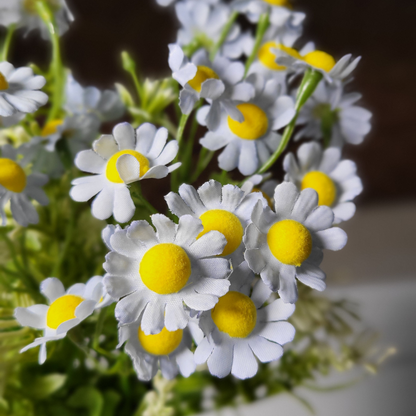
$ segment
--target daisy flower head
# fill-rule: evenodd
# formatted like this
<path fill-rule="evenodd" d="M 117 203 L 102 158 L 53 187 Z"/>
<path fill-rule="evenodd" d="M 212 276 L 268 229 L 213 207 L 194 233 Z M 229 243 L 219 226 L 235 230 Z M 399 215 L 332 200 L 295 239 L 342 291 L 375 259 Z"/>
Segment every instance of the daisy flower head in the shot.
<path fill-rule="evenodd" d="M 24 352 L 35 347 L 40 346 L 39 357 L 39 363 L 42 364 L 46 361 L 46 343 L 64 338 L 69 330 L 73 328 L 93 313 L 103 294 L 103 286 L 101 282 L 94 278 L 85 284 L 76 284 L 72 286 L 66 291 L 60 280 L 56 278 L 48 278 L 40 284 L 40 292 L 49 300 L 49 305 L 34 305 L 26 308 L 20 307 L 16 308 L 14 316 L 21 325 L 43 330 L 43 337 L 37 338 L 30 344 L 23 348 L 20 352 Z"/>
<path fill-rule="evenodd" d="M 231 374 L 240 379 L 252 378 L 257 373 L 258 365 L 256 357 L 263 363 L 278 360 L 283 354 L 283 345 L 293 340 L 295 333 L 295 328 L 286 320 L 294 313 L 295 306 L 291 304 L 285 304 L 280 298 L 265 306 L 263 306 L 270 296 L 271 291 L 261 280 L 257 281 L 250 296 L 250 286 L 246 284 L 248 275 L 254 276 L 245 262 L 234 270 L 230 278 L 231 284 L 229 292 L 221 298 L 215 307 L 210 311 L 202 313 L 201 324 L 206 336 L 199 344 L 195 352 L 195 360 L 198 365 L 207 362 L 210 373 L 215 376 L 221 378 Z"/>
<path fill-rule="evenodd" d="M 128 184 L 141 180 L 154 178 L 159 179 L 165 177 L 171 172 L 179 167 L 180 162 L 166 167 L 176 156 L 178 149 L 178 144 L 176 140 L 171 140 L 166 144 L 168 137 L 168 132 L 164 127 L 157 130 L 154 125 L 147 123 L 143 124 L 136 131 L 129 123 L 119 123 L 113 130 L 113 135 L 103 135 L 93 143 L 93 150 L 86 150 L 79 153 L 75 159 L 75 165 L 82 171 L 94 174 L 94 176 L 82 177 L 72 181 L 73 187 L 70 192 L 72 199 L 79 202 L 86 202 L 98 193 L 92 204 L 92 213 L 96 218 L 104 220 L 113 215 L 116 220 L 123 223 L 129 221 L 135 213 L 135 207 L 129 192 Z"/>
<path fill-rule="evenodd" d="M 325 150 L 316 142 L 302 144 L 297 151 L 297 161 L 292 153 L 287 154 L 283 162 L 283 166 L 286 173 L 285 180 L 292 182 L 300 189 L 313 188 L 318 194 L 318 205 L 330 206 L 334 213 L 334 223 L 337 224 L 343 221 L 349 220 L 355 214 L 355 204 L 351 202 L 355 197 L 361 193 L 363 188 L 361 180 L 356 174 L 356 164 L 350 160 L 341 160 L 341 152 L 339 148 L 332 147 Z"/>
<path fill-rule="evenodd" d="M 296 279 L 316 290 L 322 291 L 326 288 L 325 279 L 325 274 L 319 267 L 323 257 L 322 249 L 339 250 L 343 248 L 347 241 L 347 236 L 344 231 L 336 227 L 331 229 L 334 218 L 332 210 L 326 206 L 318 206 L 318 195 L 314 189 L 307 188 L 299 192 L 296 186 L 288 181 L 276 186 L 274 197 L 275 203 L 275 213 L 269 208 L 257 203 L 252 214 L 252 223 L 247 227 L 244 239 L 246 247 L 245 258 L 250 268 L 261 277 L 265 284 L 273 291 L 277 291 L 284 302 L 293 303 L 297 301 L 297 290 Z"/>
<path fill-rule="evenodd" d="M 184 306 L 199 311 L 212 309 L 220 297 L 228 291 L 230 266 L 227 259 L 215 257 L 222 253 L 226 244 L 225 237 L 216 230 L 201 236 L 203 229 L 201 221 L 188 215 L 180 218 L 178 225 L 162 214 L 156 214 L 151 217 L 156 231 L 145 221 L 135 221 L 123 230 L 116 230 L 110 238 L 111 251 L 106 257 L 104 269 L 108 272 L 104 280 L 108 293 L 114 298 L 119 300 L 115 310 L 116 317 L 121 324 L 129 324 L 138 320 L 141 315 L 141 328 L 146 335 L 159 333 L 165 326 L 168 331 L 175 331 L 186 327 L 190 318 Z"/>
<path fill-rule="evenodd" d="M 48 96 L 43 92 L 38 90 L 45 86 L 46 79 L 40 75 L 35 76 L 32 69 L 28 67 L 21 67 L 16 69 L 13 65 L 8 62 L 0 62 L 0 116 L 9 117 L 17 113 L 33 113 L 41 106 L 45 104 L 48 100 Z"/>
<path fill-rule="evenodd" d="M 217 54 L 216 58 L 211 62 L 205 49 L 201 49 L 194 54 L 189 62 L 179 45 L 172 44 L 168 46 L 170 50 L 169 61 L 169 65 L 173 72 L 173 78 L 181 84 L 183 88 L 180 94 L 180 108 L 184 114 L 190 114 L 196 102 L 201 98 L 205 99 L 211 104 L 205 110 L 201 120 L 203 125 L 207 125 L 210 130 L 217 130 L 221 116 L 221 110 L 224 109 L 232 118 L 241 122 L 243 119 L 242 113 L 236 109 L 235 100 L 247 101 L 254 96 L 254 87 L 250 84 L 240 82 L 244 75 L 244 65 L 240 62 L 232 62 L 228 59 Z"/>
<path fill-rule="evenodd" d="M 2 218 L 3 226 L 6 222 L 5 205 L 10 201 L 11 212 L 14 219 L 21 225 L 25 227 L 29 225 L 38 223 L 39 219 L 38 213 L 30 201 L 32 199 L 42 205 L 47 205 L 49 202 L 48 198 L 42 188 L 48 181 L 48 176 L 36 172 L 29 174 L 25 170 L 29 160 L 25 155 L 25 151 L 20 149 L 16 149 L 9 145 L 5 145 L 0 148 L 1 152 L 0 163 L 0 214 Z"/>
<path fill-rule="evenodd" d="M 255 95 L 252 99 L 246 102 L 237 102 L 237 109 L 244 115 L 244 121 L 240 123 L 228 116 L 226 112 L 222 111 L 219 127 L 215 132 L 209 131 L 200 141 L 201 145 L 210 150 L 215 151 L 225 147 L 218 159 L 220 168 L 229 172 L 237 167 L 242 174 L 246 176 L 252 175 L 261 165 L 265 163 L 280 143 L 281 136 L 275 132 L 285 126 L 291 121 L 295 114 L 294 98 L 281 94 L 282 87 L 278 80 L 274 79 L 266 81 L 260 75 L 252 74 L 245 81 L 254 87 Z"/>
<path fill-rule="evenodd" d="M 244 250 L 243 237 L 246 226 L 250 223 L 252 210 L 258 200 L 262 205 L 266 205 L 267 203 L 260 193 L 254 193 L 246 196 L 243 190 L 236 186 L 230 184 L 223 186 L 218 182 L 214 180 L 210 180 L 197 189 L 190 185 L 184 184 L 179 187 L 179 195 L 171 191 L 165 198 L 171 212 L 180 218 L 189 215 L 202 221 L 203 229 L 200 235 L 201 236 L 213 230 L 220 232 L 225 238 L 227 243 L 223 250 L 219 254 L 231 260 L 234 268 L 244 260 L 243 254 Z"/>
<path fill-rule="evenodd" d="M 325 133 L 328 135 L 329 143 L 332 146 L 341 147 L 346 143 L 357 145 L 362 143 L 365 137 L 371 131 L 371 112 L 366 109 L 356 105 L 357 101 L 361 99 L 361 94 L 357 93 L 344 93 L 343 87 L 330 85 L 322 81 L 317 87 L 314 93 L 302 108 L 296 123 L 303 126 L 295 136 L 295 140 L 305 137 L 309 137 L 317 140 L 322 139 Z"/>
<path fill-rule="evenodd" d="M 241 188 L 245 193 L 247 195 L 254 192 L 260 192 L 267 202 L 269 207 L 273 209 L 273 203 L 274 191 L 279 182 L 273 179 L 270 179 L 271 175 L 270 173 L 266 174 L 256 174 L 248 178 L 244 183 Z"/>

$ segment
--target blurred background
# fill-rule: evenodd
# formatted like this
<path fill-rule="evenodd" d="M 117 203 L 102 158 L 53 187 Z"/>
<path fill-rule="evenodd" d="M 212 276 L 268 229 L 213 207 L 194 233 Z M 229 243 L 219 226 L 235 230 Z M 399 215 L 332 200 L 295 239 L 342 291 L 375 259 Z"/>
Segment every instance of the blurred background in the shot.
<path fill-rule="evenodd" d="M 357 200 L 357 215 L 343 227 L 349 235 L 349 243 L 343 251 L 329 256 L 323 267 L 327 273 L 331 296 L 349 297 L 358 302 L 360 312 L 368 323 L 380 331 L 382 345 L 396 347 L 398 352 L 383 367 L 378 377 L 365 380 L 347 389 L 331 393 L 304 393 L 319 415 L 386 416 L 415 416 L 416 402 L 413 385 L 416 372 L 415 298 L 416 294 L 416 273 L 414 262 L 416 255 L 416 171 L 415 164 L 416 142 L 416 65 L 415 42 L 416 0 L 313 0 L 293 0 L 294 7 L 306 14 L 304 39 L 316 41 L 317 47 L 339 58 L 347 53 L 364 56 L 355 74 L 353 90 L 363 94 L 361 105 L 373 112 L 373 128 L 362 146 L 346 146 L 344 156 L 355 161 L 364 184 L 364 192 Z M 65 62 L 81 84 L 107 88 L 118 82 L 128 85 L 131 81 L 121 67 L 120 51 L 128 50 L 138 63 L 142 73 L 150 78 L 169 75 L 167 44 L 176 41 L 176 23 L 172 9 L 158 7 L 155 0 L 67 0 L 76 20 L 62 39 Z M 17 67 L 31 61 L 41 65 L 50 56 L 49 43 L 41 40 L 37 33 L 33 32 L 16 40 L 11 59 Z M 308 413 L 301 406 L 283 396 L 238 411 L 242 416 L 262 411 L 266 414 L 275 414 L 277 404 L 284 415 L 286 410 L 297 416 Z"/>

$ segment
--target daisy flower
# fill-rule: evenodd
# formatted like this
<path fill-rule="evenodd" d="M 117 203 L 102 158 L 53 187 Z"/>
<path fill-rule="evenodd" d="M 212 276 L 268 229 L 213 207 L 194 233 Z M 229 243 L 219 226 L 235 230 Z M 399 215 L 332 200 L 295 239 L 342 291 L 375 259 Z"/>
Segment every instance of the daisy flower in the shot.
<path fill-rule="evenodd" d="M 285 304 L 280 298 L 263 307 L 270 296 L 271 292 L 261 280 L 257 282 L 250 297 L 250 286 L 246 284 L 248 275 L 252 274 L 246 263 L 242 263 L 238 268 L 234 270 L 230 278 L 231 283 L 230 290 L 226 295 L 222 297 L 212 311 L 204 312 L 201 317 L 201 324 L 206 336 L 199 344 L 195 352 L 195 360 L 198 365 L 207 362 L 210 373 L 215 376 L 221 378 L 231 374 L 240 379 L 252 378 L 258 371 L 258 363 L 255 356 L 263 363 L 274 361 L 280 358 L 283 354 L 283 345 L 293 340 L 295 333 L 295 328 L 286 321 L 294 312 L 295 306 L 291 304 Z"/>
<path fill-rule="evenodd" d="M 203 335 L 201 330 L 191 321 L 187 328 L 174 331 L 168 331 L 165 327 L 158 334 L 146 335 L 141 328 L 140 320 L 130 325 L 121 326 L 119 330 L 119 342 L 118 349 L 126 341 L 125 351 L 132 359 L 134 368 L 140 380 L 149 381 L 155 376 L 159 368 L 166 379 L 173 379 L 179 372 L 184 377 L 190 376 L 195 370 L 196 366 L 193 353 L 191 352 L 192 342 L 191 332 L 189 326 L 194 325 L 194 329 L 200 333 L 199 337 L 202 339 Z"/>
<path fill-rule="evenodd" d="M 245 193 L 247 195 L 253 192 L 260 192 L 268 203 L 269 207 L 273 209 L 273 201 L 274 191 L 279 182 L 270 178 L 272 174 L 268 173 L 266 174 L 257 174 L 247 179 L 241 187 L 241 188 Z"/>
<path fill-rule="evenodd" d="M 371 112 L 363 108 L 356 105 L 356 102 L 361 99 L 361 94 L 357 93 L 344 93 L 343 86 L 334 87 L 329 85 L 322 81 L 318 86 L 313 94 L 303 107 L 297 120 L 297 124 L 304 125 L 295 137 L 295 141 L 303 137 L 308 137 L 319 140 L 324 136 L 324 129 L 329 134 L 331 146 L 337 146 L 341 147 L 346 143 L 357 145 L 362 143 L 366 135 L 371 129 L 371 125 L 370 120 L 372 116 Z"/>
<path fill-rule="evenodd" d="M 226 147 L 218 159 L 220 168 L 229 172 L 237 167 L 242 174 L 248 176 L 253 174 L 261 165 L 265 163 L 278 146 L 282 137 L 275 132 L 289 123 L 295 115 L 294 101 L 291 97 L 280 94 L 282 87 L 278 81 L 274 79 L 265 82 L 262 76 L 252 74 L 245 80 L 255 88 L 255 97 L 247 102 L 237 103 L 237 108 L 243 115 L 245 120 L 241 123 L 234 120 L 222 111 L 219 128 L 214 132 L 208 132 L 200 141 L 201 145 L 212 151 Z"/>
<path fill-rule="evenodd" d="M 251 215 L 254 205 L 260 200 L 263 206 L 267 204 L 265 200 L 260 193 L 254 193 L 246 196 L 243 190 L 235 186 L 230 184 L 223 186 L 218 182 L 214 180 L 210 180 L 196 190 L 190 185 L 184 184 L 179 187 L 179 195 L 171 192 L 164 197 L 172 213 L 181 218 L 186 215 L 190 215 L 201 220 L 203 227 L 202 235 L 213 230 L 220 232 L 226 239 L 227 243 L 220 255 L 231 259 L 234 268 L 244 260 L 243 255 L 244 251 L 243 236 L 245 228 L 251 221 Z"/>
<path fill-rule="evenodd" d="M 230 117 L 241 122 L 244 120 L 242 113 L 236 109 L 235 100 L 247 101 L 254 96 L 254 89 L 251 84 L 239 82 L 243 79 L 244 73 L 244 65 L 240 62 L 232 62 L 226 58 L 217 55 L 213 62 L 210 61 L 207 53 L 203 48 L 195 53 L 190 62 L 185 56 L 180 46 L 173 44 L 169 45 L 170 50 L 169 61 L 169 65 L 173 72 L 173 78 L 181 84 L 183 88 L 180 94 L 180 108 L 184 114 L 189 114 L 193 109 L 196 102 L 201 98 L 207 99 L 210 105 L 204 113 L 202 123 L 207 126 L 211 130 L 216 130 L 219 124 L 221 115 L 221 109 L 225 110 Z"/>
<path fill-rule="evenodd" d="M 226 242 L 225 237 L 216 230 L 201 236 L 203 229 L 201 221 L 190 216 L 180 217 L 178 225 L 160 213 L 151 217 L 157 232 L 145 221 L 135 221 L 123 230 L 116 230 L 110 238 L 111 251 L 106 257 L 104 268 L 108 273 L 104 280 L 108 293 L 118 301 L 115 311 L 116 318 L 123 324 L 129 324 L 137 321 L 142 314 L 141 327 L 146 335 L 160 333 L 165 326 L 168 331 L 175 331 L 186 327 L 190 318 L 183 305 L 198 311 L 211 309 L 228 290 L 229 282 L 226 278 L 230 271 L 229 261 L 223 258 L 214 257 L 223 252 Z"/>
<path fill-rule="evenodd" d="M 175 139 L 166 144 L 168 133 L 165 128 L 156 129 L 152 124 L 146 123 L 142 125 L 135 131 L 129 123 L 119 123 L 113 130 L 113 135 L 104 135 L 93 143 L 93 150 L 80 151 L 75 160 L 75 165 L 81 170 L 95 175 L 76 179 L 71 183 L 74 185 L 70 192 L 71 197 L 77 202 L 85 202 L 98 193 L 92 204 L 92 213 L 96 218 L 104 220 L 113 215 L 118 222 L 128 222 L 134 214 L 135 208 L 127 185 L 139 180 L 154 178 L 159 179 L 165 177 L 171 172 L 179 167 L 180 163 L 173 164 L 169 167 L 165 166 L 175 158 L 178 151 L 178 144 Z"/>
<path fill-rule="evenodd" d="M 13 217 L 19 224 L 25 227 L 29 225 L 38 223 L 39 219 L 38 213 L 30 201 L 32 198 L 41 205 L 47 205 L 49 202 L 48 198 L 42 188 L 48 181 L 48 177 L 40 173 L 33 173 L 29 175 L 24 170 L 29 160 L 16 149 L 9 145 L 5 145 L 1 147 L 0 168 L 0 214 L 2 218 L 3 225 L 6 224 L 5 206 L 10 200 L 10 206 Z"/>
<path fill-rule="evenodd" d="M 334 218 L 332 210 L 326 206 L 318 206 L 318 195 L 315 190 L 308 188 L 299 193 L 295 185 L 289 182 L 284 182 L 276 187 L 274 196 L 275 204 L 275 213 L 268 207 L 264 207 L 258 202 L 252 213 L 252 223 L 247 227 L 244 238 L 244 242 L 246 246 L 245 258 L 249 266 L 255 273 L 259 274 L 266 285 L 273 291 L 277 291 L 284 302 L 289 303 L 295 303 L 298 297 L 296 279 L 316 290 L 322 291 L 326 288 L 325 279 L 325 274 L 319 267 L 323 257 L 322 249 L 339 250 L 343 248 L 348 240 L 345 232 L 337 227 L 331 229 Z"/>
<path fill-rule="evenodd" d="M 9 117 L 19 112 L 24 113 L 33 113 L 48 101 L 48 97 L 45 93 L 38 90 L 44 86 L 46 81 L 44 77 L 34 75 L 32 69 L 28 67 L 23 67 L 15 69 L 13 65 L 8 62 L 0 62 L 0 116 Z"/>
<path fill-rule="evenodd" d="M 301 190 L 308 188 L 314 189 L 318 194 L 318 205 L 325 205 L 331 207 L 334 213 L 334 223 L 337 224 L 343 221 L 349 220 L 355 214 L 355 204 L 351 202 L 355 197 L 361 193 L 363 188 L 361 180 L 356 174 L 356 164 L 350 160 L 341 160 L 341 151 L 337 148 L 329 148 L 324 151 L 318 143 L 305 143 L 297 150 L 297 161 L 292 153 L 287 154 L 283 162 L 283 166 L 286 173 L 285 180 L 292 182 Z"/>
<path fill-rule="evenodd" d="M 76 284 L 72 286 L 66 291 L 60 280 L 56 278 L 48 278 L 40 284 L 40 292 L 49 300 L 49 305 L 35 305 L 25 308 L 20 307 L 16 308 L 14 316 L 21 325 L 43 330 L 44 335 L 22 349 L 21 353 L 35 347 L 40 346 L 39 357 L 39 363 L 42 364 L 46 361 L 46 343 L 64 338 L 69 330 L 76 326 L 85 319 L 92 314 L 103 294 L 103 285 L 94 278 L 85 284 Z"/>

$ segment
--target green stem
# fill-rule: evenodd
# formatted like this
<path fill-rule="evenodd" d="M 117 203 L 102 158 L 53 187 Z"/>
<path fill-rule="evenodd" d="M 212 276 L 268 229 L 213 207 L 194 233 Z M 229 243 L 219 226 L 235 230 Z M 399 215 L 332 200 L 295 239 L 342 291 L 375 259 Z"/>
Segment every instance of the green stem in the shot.
<path fill-rule="evenodd" d="M 178 154 L 175 159 L 174 162 L 178 162 L 178 155 L 180 155 L 181 154 L 182 142 L 185 128 L 190 115 L 182 114 L 176 136 L 176 139 L 178 142 L 179 149 Z M 171 173 L 171 190 L 175 192 L 178 188 L 179 187 L 178 180 L 179 176 L 179 172 L 177 172 L 181 169 L 178 169 Z"/>
<path fill-rule="evenodd" d="M 238 12 L 234 11 L 231 15 L 228 20 L 224 26 L 219 38 L 217 42 L 214 46 L 210 54 L 210 60 L 213 61 L 217 53 L 222 46 L 226 39 L 230 31 L 238 16 Z"/>
<path fill-rule="evenodd" d="M 191 182 L 191 184 L 195 182 L 199 177 L 202 172 L 203 172 L 208 165 L 212 158 L 215 152 L 211 151 L 207 151 L 209 150 L 205 148 L 202 148 L 197 164 L 194 175 L 191 178 L 190 184 Z"/>
<path fill-rule="evenodd" d="M 16 26 L 16 24 L 12 24 L 8 26 L 6 34 L 1 55 L 1 61 L 7 61 L 12 39 Z"/>
<path fill-rule="evenodd" d="M 264 35 L 270 24 L 269 19 L 269 14 L 268 12 L 262 15 L 261 14 L 257 27 L 255 42 L 253 49 L 249 57 L 246 62 L 245 71 L 244 77 L 246 77 L 249 70 L 254 60 L 261 45 Z"/>
<path fill-rule="evenodd" d="M 143 104 L 144 97 L 144 91 L 142 86 L 137 75 L 137 70 L 136 63 L 126 51 L 123 51 L 121 55 L 122 59 L 123 68 L 130 74 L 133 80 L 135 86 L 139 101 L 141 102 L 143 109 L 144 103 Z"/>
<path fill-rule="evenodd" d="M 139 181 L 132 183 L 130 187 L 130 190 L 135 200 L 136 199 L 137 200 L 139 204 L 143 206 L 148 210 L 149 214 L 154 214 L 158 213 L 158 211 L 142 194 L 141 189 L 141 185 Z"/>

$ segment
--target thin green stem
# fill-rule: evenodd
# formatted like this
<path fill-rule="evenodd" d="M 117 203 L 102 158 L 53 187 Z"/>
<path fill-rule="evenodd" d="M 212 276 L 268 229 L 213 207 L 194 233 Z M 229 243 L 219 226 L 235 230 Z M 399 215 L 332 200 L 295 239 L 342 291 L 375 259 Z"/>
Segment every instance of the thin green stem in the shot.
<path fill-rule="evenodd" d="M 12 39 L 16 26 L 16 24 L 12 24 L 8 26 L 5 39 L 4 42 L 1 55 L 1 61 L 7 61 L 10 48 Z"/>
<path fill-rule="evenodd" d="M 195 182 L 199 177 L 201 173 L 205 170 L 212 158 L 215 152 L 211 151 L 207 151 L 209 150 L 205 148 L 202 148 L 197 164 L 194 175 L 191 178 L 190 184 L 191 182 L 191 184 Z"/>
<path fill-rule="evenodd" d="M 270 23 L 269 18 L 269 12 L 261 15 L 257 26 L 255 41 L 252 51 L 249 57 L 246 62 L 245 68 L 245 72 L 244 76 L 246 77 L 249 70 L 255 58 L 263 40 L 265 33 L 268 28 Z"/>
<path fill-rule="evenodd" d="M 230 16 L 228 20 L 224 26 L 219 38 L 217 42 L 214 46 L 210 54 L 210 60 L 213 61 L 217 53 L 222 46 L 226 39 L 230 31 L 238 16 L 238 12 L 234 11 Z"/>
<path fill-rule="evenodd" d="M 189 118 L 190 114 L 182 114 L 179 124 L 176 136 L 176 139 L 178 143 L 179 149 L 178 154 L 175 159 L 174 162 L 178 162 L 178 157 L 181 153 L 183 137 L 187 122 Z M 179 185 L 178 183 L 179 173 L 179 169 L 178 169 L 171 173 L 171 188 L 174 192 L 178 189 Z"/>
<path fill-rule="evenodd" d="M 138 203 L 146 208 L 150 215 L 158 213 L 158 211 L 143 195 L 141 191 L 141 185 L 139 181 L 138 181 L 131 184 L 130 189 L 132 196 L 136 199 Z"/>
<path fill-rule="evenodd" d="M 137 68 L 136 63 L 126 51 L 123 51 L 121 55 L 122 59 L 123 68 L 130 74 L 133 80 L 136 90 L 138 98 L 141 103 L 143 108 L 145 103 L 143 103 L 144 97 L 144 91 L 137 74 Z"/>

